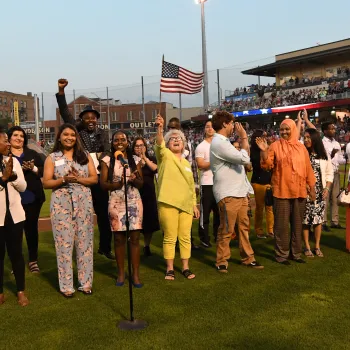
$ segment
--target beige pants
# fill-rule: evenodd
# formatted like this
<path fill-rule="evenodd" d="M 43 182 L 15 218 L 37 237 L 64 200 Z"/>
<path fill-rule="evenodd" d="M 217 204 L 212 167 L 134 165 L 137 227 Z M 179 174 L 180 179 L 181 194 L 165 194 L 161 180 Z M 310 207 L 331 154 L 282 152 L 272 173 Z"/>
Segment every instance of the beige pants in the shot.
<path fill-rule="evenodd" d="M 328 220 L 328 214 L 327 216 L 329 205 L 331 209 L 331 223 L 336 225 L 339 224 L 339 215 L 338 213 L 339 209 L 337 203 L 337 197 L 339 193 L 340 189 L 340 175 L 339 173 L 335 173 L 333 182 L 330 188 L 330 192 L 328 197 L 326 201 L 325 211 L 324 218 L 324 223 L 327 224 Z"/>
<path fill-rule="evenodd" d="M 248 212 L 248 198 L 226 197 L 219 202 L 218 204 L 220 219 L 220 224 L 217 237 L 217 247 L 216 266 L 224 265 L 227 267 L 231 254 L 230 245 L 231 237 L 234 232 L 235 223 L 237 222 L 239 235 L 239 246 L 241 259 L 243 264 L 249 264 L 255 260 L 254 253 L 249 240 L 249 234 L 250 230 Z"/>

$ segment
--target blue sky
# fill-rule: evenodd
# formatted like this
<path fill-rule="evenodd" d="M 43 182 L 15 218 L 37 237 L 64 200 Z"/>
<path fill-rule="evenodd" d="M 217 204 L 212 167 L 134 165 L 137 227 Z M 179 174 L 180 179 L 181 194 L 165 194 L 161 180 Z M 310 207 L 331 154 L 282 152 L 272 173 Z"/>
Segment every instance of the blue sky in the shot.
<path fill-rule="evenodd" d="M 168 61 L 196 71 L 201 71 L 201 45 L 200 6 L 195 4 L 194 0 L 59 0 L 16 0 L 1 5 L 1 13 L 2 51 L 0 58 L 0 90 L 42 93 L 51 97 L 56 88 L 56 82 L 59 77 L 67 77 L 70 82 L 69 89 L 90 89 L 100 96 L 105 93 L 97 88 L 113 86 L 111 95 L 126 102 L 139 101 L 140 89 L 134 85 L 128 89 L 120 89 L 116 86 L 139 83 L 141 74 L 146 76 L 146 98 L 155 98 L 157 94 L 162 53 Z M 209 0 L 206 4 L 206 19 L 208 62 L 209 70 L 235 66 L 231 69 L 221 70 L 222 90 L 257 82 L 255 77 L 242 77 L 240 70 L 273 61 L 276 54 L 338 40 L 348 37 L 346 18 L 341 15 L 350 11 L 349 0 L 335 0 L 325 3 L 313 0 L 252 0 L 248 1 L 226 0 Z M 209 72 L 210 99 L 215 100 L 216 72 Z M 185 105 L 200 103 L 200 97 L 185 97 Z M 173 100 L 173 96 L 165 96 L 163 100 Z"/>

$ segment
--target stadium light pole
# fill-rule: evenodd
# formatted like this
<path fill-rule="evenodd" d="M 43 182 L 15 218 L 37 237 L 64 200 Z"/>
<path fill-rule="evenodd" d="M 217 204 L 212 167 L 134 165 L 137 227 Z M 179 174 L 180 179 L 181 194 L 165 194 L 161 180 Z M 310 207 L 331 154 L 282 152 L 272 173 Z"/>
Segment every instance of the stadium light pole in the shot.
<path fill-rule="evenodd" d="M 195 3 L 201 5 L 201 17 L 202 39 L 202 61 L 204 77 L 203 82 L 203 106 L 206 111 L 210 103 L 209 102 L 208 79 L 207 58 L 206 43 L 205 22 L 205 10 L 204 5 L 207 0 L 195 0 Z"/>

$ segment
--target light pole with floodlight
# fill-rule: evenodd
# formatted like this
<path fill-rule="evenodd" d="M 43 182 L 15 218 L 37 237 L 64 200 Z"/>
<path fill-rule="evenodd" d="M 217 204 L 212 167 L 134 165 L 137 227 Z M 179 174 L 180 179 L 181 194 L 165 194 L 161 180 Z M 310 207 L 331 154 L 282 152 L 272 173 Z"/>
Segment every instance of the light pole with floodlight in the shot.
<path fill-rule="evenodd" d="M 202 61 L 204 77 L 203 80 L 203 106 L 205 110 L 207 110 L 209 105 L 209 99 L 208 82 L 208 78 L 207 59 L 206 44 L 205 23 L 205 14 L 204 5 L 207 0 L 195 0 L 196 4 L 201 4 L 201 17 L 202 39 Z"/>

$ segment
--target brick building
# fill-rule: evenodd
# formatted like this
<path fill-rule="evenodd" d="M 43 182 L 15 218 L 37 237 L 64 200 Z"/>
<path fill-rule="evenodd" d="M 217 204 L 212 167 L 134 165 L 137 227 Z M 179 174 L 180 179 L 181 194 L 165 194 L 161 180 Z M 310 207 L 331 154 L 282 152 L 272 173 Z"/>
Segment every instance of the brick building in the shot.
<path fill-rule="evenodd" d="M 12 120 L 13 116 L 13 102 L 17 100 L 19 105 L 19 114 L 20 122 L 35 121 L 34 102 L 34 97 L 31 92 L 26 93 L 28 95 L 18 94 L 6 91 L 0 91 L 0 119 L 8 119 L 8 118 Z M 40 116 L 40 110 L 39 113 Z"/>

